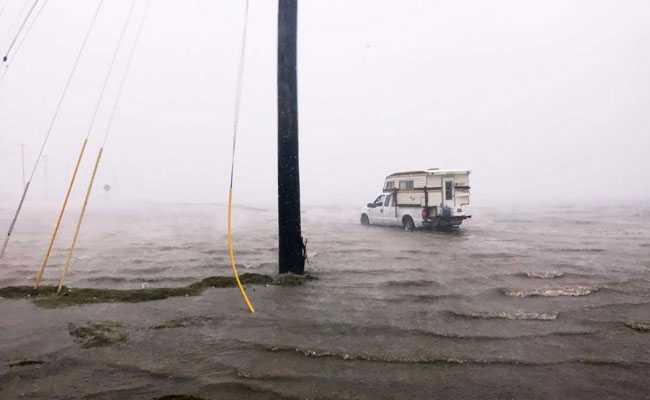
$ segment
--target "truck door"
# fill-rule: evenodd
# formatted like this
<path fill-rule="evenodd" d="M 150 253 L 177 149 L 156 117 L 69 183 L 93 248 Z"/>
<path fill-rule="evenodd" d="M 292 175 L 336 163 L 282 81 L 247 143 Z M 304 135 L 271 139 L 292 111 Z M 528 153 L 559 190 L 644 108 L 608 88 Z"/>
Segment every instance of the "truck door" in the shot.
<path fill-rule="evenodd" d="M 394 191 L 393 193 L 387 195 L 383 204 L 382 217 L 383 224 L 388 225 L 398 225 L 398 218 L 396 212 L 395 204 L 396 198 Z"/>
<path fill-rule="evenodd" d="M 443 177 L 443 199 L 442 203 L 444 208 L 449 208 L 453 216 L 455 204 L 454 181 L 453 177 Z M 445 215 L 445 211 L 443 209 L 443 215 Z"/>
<path fill-rule="evenodd" d="M 368 208 L 368 213 L 371 224 L 381 224 L 383 223 L 382 219 L 383 215 L 383 203 L 385 199 L 385 195 L 379 195 L 373 203 L 375 206 Z"/>

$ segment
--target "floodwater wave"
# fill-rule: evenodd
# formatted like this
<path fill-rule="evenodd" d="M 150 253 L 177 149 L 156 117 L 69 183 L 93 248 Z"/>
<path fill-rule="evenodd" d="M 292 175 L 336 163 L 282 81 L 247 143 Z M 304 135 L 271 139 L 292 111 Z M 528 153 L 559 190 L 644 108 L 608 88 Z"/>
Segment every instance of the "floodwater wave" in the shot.
<path fill-rule="evenodd" d="M 557 320 L 559 313 L 557 312 L 533 312 L 521 311 L 507 312 L 503 311 L 497 312 L 493 311 L 477 312 L 448 311 L 448 314 L 455 317 L 470 319 L 494 319 L 517 320 L 531 320 L 548 321 Z"/>
<path fill-rule="evenodd" d="M 601 253 L 606 251 L 605 249 L 599 248 L 552 248 L 554 249 L 550 249 L 550 251 L 554 251 L 568 253 Z"/>
<path fill-rule="evenodd" d="M 582 364 L 607 367 L 630 368 L 650 368 L 650 362 L 615 360 L 592 358 L 582 358 L 545 362 L 536 362 L 520 359 L 507 359 L 503 358 L 489 359 L 478 359 L 447 357 L 432 357 L 424 355 L 411 357 L 397 356 L 386 354 L 357 353 L 286 346 L 258 345 L 261 350 L 272 353 L 296 354 L 308 358 L 329 358 L 344 361 L 359 361 L 389 364 L 423 364 L 447 366 L 480 365 L 506 365 L 524 367 L 542 367 L 563 365 Z"/>
<path fill-rule="evenodd" d="M 515 276 L 527 278 L 544 279 L 553 279 L 565 277 L 566 273 L 558 271 L 533 271 L 529 272 L 522 272 L 514 274 Z"/>
<path fill-rule="evenodd" d="M 527 297 L 556 297 L 565 296 L 572 297 L 587 296 L 599 291 L 600 289 L 595 287 L 579 286 L 569 286 L 565 287 L 545 288 L 521 289 L 503 288 L 500 292 L 506 296 L 526 298 Z"/>
<path fill-rule="evenodd" d="M 356 325 L 348 323 L 334 322 L 322 324 L 306 324 L 302 322 L 295 322 L 291 328 L 286 329 L 290 332 L 319 332 L 330 335 L 361 337 L 374 337 L 387 335 L 396 338 L 415 337 L 432 338 L 454 342 L 509 342 L 517 340 L 525 340 L 545 338 L 549 339 L 558 338 L 586 336 L 594 335 L 595 331 L 585 329 L 566 331 L 535 332 L 509 335 L 494 335 L 475 333 L 471 334 L 448 332 L 442 332 L 434 330 L 387 325 Z M 446 314 L 453 317 L 459 317 L 448 312 Z M 467 318 L 462 314 L 460 318 Z"/>
<path fill-rule="evenodd" d="M 390 280 L 386 282 L 385 281 L 384 286 L 391 287 L 423 287 L 440 286 L 440 283 L 432 280 Z"/>

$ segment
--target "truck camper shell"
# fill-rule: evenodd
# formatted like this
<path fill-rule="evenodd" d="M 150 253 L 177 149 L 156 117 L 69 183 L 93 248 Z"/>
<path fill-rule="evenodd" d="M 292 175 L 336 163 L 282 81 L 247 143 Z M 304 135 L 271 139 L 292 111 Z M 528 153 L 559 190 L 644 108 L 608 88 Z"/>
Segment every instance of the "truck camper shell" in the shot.
<path fill-rule="evenodd" d="M 456 214 L 459 208 L 463 209 L 470 205 L 470 191 L 469 176 L 471 171 L 466 169 L 452 170 L 444 170 L 432 168 L 426 170 L 397 172 L 386 176 L 382 192 L 387 193 L 395 192 L 397 197 L 396 206 L 401 207 L 431 207 L 434 215 L 441 215 L 443 208 L 453 208 Z"/>

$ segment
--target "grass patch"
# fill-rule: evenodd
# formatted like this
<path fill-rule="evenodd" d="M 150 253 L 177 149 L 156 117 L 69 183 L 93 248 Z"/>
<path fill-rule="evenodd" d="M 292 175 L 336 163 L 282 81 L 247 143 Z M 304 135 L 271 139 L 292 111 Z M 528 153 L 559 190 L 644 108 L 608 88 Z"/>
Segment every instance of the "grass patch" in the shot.
<path fill-rule="evenodd" d="M 10 368 L 17 367 L 27 366 L 36 365 L 41 365 L 46 363 L 44 361 L 36 360 L 19 360 L 21 361 L 16 361 L 8 364 Z"/>
<path fill-rule="evenodd" d="M 55 286 L 41 286 L 38 290 L 31 286 L 11 286 L 0 288 L 0 297 L 8 299 L 17 299 L 34 297 L 41 296 L 45 296 L 56 295 L 57 287 Z M 62 290 L 69 290 L 64 286 Z"/>
<path fill-rule="evenodd" d="M 123 329 L 123 327 L 120 323 L 111 321 L 100 322 L 88 323 L 79 327 L 71 322 L 68 326 L 69 334 L 74 338 L 76 342 L 80 343 L 82 348 L 102 347 L 127 341 L 127 336 Z"/>
<path fill-rule="evenodd" d="M 165 321 L 160 324 L 152 326 L 150 329 L 158 330 L 161 329 L 182 328 L 183 327 L 200 326 L 214 319 L 207 317 L 197 316 L 195 317 L 187 317 Z"/>
<path fill-rule="evenodd" d="M 625 325 L 629 328 L 630 328 L 639 332 L 650 333 L 650 322 L 626 322 Z"/>
<path fill-rule="evenodd" d="M 32 299 L 36 305 L 46 308 L 53 308 L 87 304 L 121 302 L 126 303 L 133 303 L 165 299 L 172 297 L 195 296 L 201 294 L 206 288 L 226 288 L 237 287 L 233 277 L 217 276 L 212 276 L 184 287 L 172 288 L 119 289 L 75 288 L 64 287 L 60 296 L 56 294 L 57 286 L 42 286 L 38 289 L 28 286 L 13 286 L 0 288 L 0 297 L 8 299 Z M 267 275 L 252 273 L 244 273 L 240 277 L 242 283 L 251 285 L 268 284 L 273 283 L 273 279 Z"/>
<path fill-rule="evenodd" d="M 280 286 L 287 286 L 285 287 L 298 286 L 303 285 L 306 281 L 318 279 L 315 276 L 307 274 L 302 275 L 298 275 L 290 273 L 282 274 L 277 276 L 273 281 L 273 285 Z"/>

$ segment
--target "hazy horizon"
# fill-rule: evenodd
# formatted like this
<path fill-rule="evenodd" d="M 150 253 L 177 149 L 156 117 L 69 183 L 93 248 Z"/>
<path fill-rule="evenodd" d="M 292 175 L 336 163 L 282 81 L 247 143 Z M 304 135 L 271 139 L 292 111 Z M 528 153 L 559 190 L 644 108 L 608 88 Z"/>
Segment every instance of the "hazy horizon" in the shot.
<path fill-rule="evenodd" d="M 650 164 L 646 155 L 650 146 L 650 52 L 650 2 L 558 1 L 526 4 L 512 0 L 492 2 L 360 1 L 299 1 L 299 97 L 302 204 L 361 205 L 376 196 L 386 175 L 395 171 L 435 167 L 471 169 L 472 201 L 475 206 L 502 204 L 620 204 L 650 200 Z M 96 195 L 109 183 L 115 197 L 123 200 L 225 203 L 229 171 L 236 69 L 244 2 L 189 2 L 153 1 L 98 177 Z M 0 85 L 0 198 L 6 208 L 16 207 L 22 184 L 20 144 L 25 144 L 27 174 L 30 169 L 96 2 L 49 2 Z M 277 2 L 251 2 L 240 133 L 237 151 L 235 203 L 273 207 L 276 201 L 276 36 Z M 37 171 L 28 201 L 59 205 L 89 122 L 129 1 L 105 2 L 47 148 L 47 181 L 43 162 Z M 71 207 L 78 207 L 102 136 L 107 117 L 144 2 L 137 2 L 135 22 L 130 27 L 86 154 Z M 4 51 L 16 26 L 21 4 L 10 0 L 0 19 L 0 50 Z"/>

